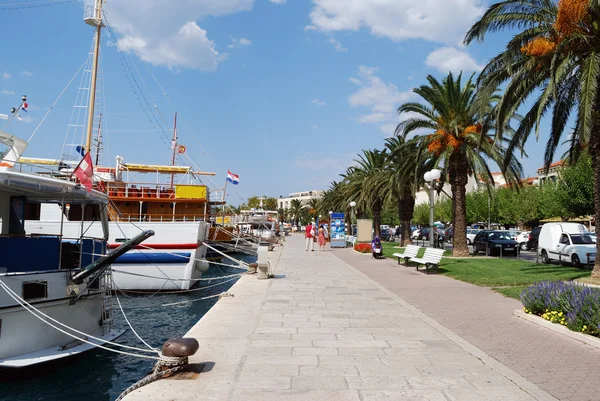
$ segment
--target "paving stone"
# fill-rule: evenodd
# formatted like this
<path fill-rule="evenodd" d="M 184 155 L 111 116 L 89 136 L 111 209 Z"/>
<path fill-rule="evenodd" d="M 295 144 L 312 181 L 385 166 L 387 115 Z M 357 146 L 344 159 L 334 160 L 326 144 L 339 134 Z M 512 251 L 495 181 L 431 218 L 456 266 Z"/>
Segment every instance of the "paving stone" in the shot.
<path fill-rule="evenodd" d="M 345 333 L 345 329 L 341 327 L 316 327 L 312 328 L 299 328 L 297 329 L 299 334 L 316 334 L 327 333 L 332 334 Z"/>
<path fill-rule="evenodd" d="M 358 372 L 355 366 L 300 366 L 300 376 L 336 376 L 343 377 L 354 376 L 358 376 Z"/>
<path fill-rule="evenodd" d="M 348 348 L 338 348 L 338 355 L 360 355 L 375 356 L 379 356 L 386 355 L 385 352 L 386 349 L 380 348 Z"/>
<path fill-rule="evenodd" d="M 324 340 L 326 341 L 314 341 L 314 347 L 331 347 L 340 348 L 344 347 L 361 348 L 375 347 L 376 348 L 384 348 L 389 346 L 387 342 L 383 341 L 371 340 L 342 340 L 330 341 Z"/>
<path fill-rule="evenodd" d="M 337 334 L 337 339 L 340 340 L 360 340 L 358 341 L 365 340 L 372 340 L 374 339 L 373 335 L 369 334 L 350 333 L 352 334 Z"/>
<path fill-rule="evenodd" d="M 293 378 L 292 387 L 294 389 L 317 390 L 323 389 L 324 390 L 344 390 L 349 388 L 345 378 L 333 376 L 329 377 L 315 376 L 298 376 Z"/>
<path fill-rule="evenodd" d="M 364 355 L 340 355 L 336 356 L 319 356 L 319 364 L 325 366 L 355 365 L 381 365 L 382 363 L 378 356 Z"/>
<path fill-rule="evenodd" d="M 474 386 L 467 380 L 463 377 L 443 377 L 421 376 L 410 376 L 405 378 L 414 389 L 433 389 L 437 390 L 456 389 L 469 389 L 473 390 Z"/>
<path fill-rule="evenodd" d="M 404 377 L 386 376 L 379 377 L 375 376 L 363 376 L 359 377 L 346 377 L 350 389 L 365 390 L 406 390 L 411 388 Z"/>
<path fill-rule="evenodd" d="M 248 355 L 291 355 L 292 353 L 292 347 L 252 347 L 247 350 Z"/>
<path fill-rule="evenodd" d="M 236 390 L 233 395 L 232 401 L 303 401 L 312 400 L 343 401 L 361 401 L 358 394 L 358 391 L 354 390 L 292 390 L 278 391 L 252 390 Z"/>
<path fill-rule="evenodd" d="M 519 389 L 512 390 L 510 389 L 497 389 L 475 390 L 453 389 L 444 391 L 451 401 L 479 401 L 483 400 L 488 401 L 535 401 L 535 398 Z"/>
<path fill-rule="evenodd" d="M 295 334 L 298 330 L 295 328 L 272 327 L 260 327 L 255 330 L 255 334 L 275 334 L 279 333 L 288 334 Z"/>
<path fill-rule="evenodd" d="M 246 376 L 250 377 L 265 376 L 263 377 L 278 376 L 297 376 L 299 373 L 299 366 L 272 366 L 250 365 L 245 365 L 242 370 L 240 376 L 242 377 Z"/>
<path fill-rule="evenodd" d="M 291 351 L 293 355 L 338 355 L 338 350 L 335 348 L 295 348 Z"/>
<path fill-rule="evenodd" d="M 279 355 L 269 356 L 255 355 L 257 356 L 248 356 L 246 360 L 246 365 L 310 365 L 317 366 L 318 360 L 316 356 Z"/>
<path fill-rule="evenodd" d="M 448 401 L 440 391 L 432 390 L 383 390 L 385 391 L 377 390 L 360 390 L 361 401 L 441 401 Z M 485 401 L 490 401 L 486 399 Z"/>
<path fill-rule="evenodd" d="M 332 333 L 314 333 L 310 334 L 306 333 L 298 333 L 292 335 L 292 339 L 297 340 L 311 340 L 309 341 L 318 340 L 334 340 L 336 339 L 336 335 Z"/>
<path fill-rule="evenodd" d="M 251 343 L 251 347 L 261 347 L 265 348 L 268 347 L 308 347 L 312 346 L 312 342 L 309 340 L 253 340 Z"/>
<path fill-rule="evenodd" d="M 385 365 L 381 364 L 379 365 L 375 364 L 367 365 L 366 364 L 357 366 L 360 376 L 415 376 L 419 374 L 419 372 L 414 366 L 410 365 Z"/>
<path fill-rule="evenodd" d="M 251 377 L 248 376 L 239 378 L 236 383 L 235 387 L 239 389 L 291 389 L 292 377 L 279 377 L 275 376 L 263 377 L 265 376 L 257 377 Z"/>

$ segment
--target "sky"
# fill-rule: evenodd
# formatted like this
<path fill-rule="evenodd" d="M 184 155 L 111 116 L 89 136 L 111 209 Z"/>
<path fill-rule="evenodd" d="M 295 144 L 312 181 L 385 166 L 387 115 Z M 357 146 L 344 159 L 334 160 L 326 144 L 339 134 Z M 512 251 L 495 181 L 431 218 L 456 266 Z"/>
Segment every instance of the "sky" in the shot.
<path fill-rule="evenodd" d="M 240 176 L 240 185 L 228 189 L 227 201 L 236 205 L 252 195 L 285 196 L 292 192 L 327 188 L 363 149 L 380 148 L 402 118 L 395 111 L 403 102 L 419 100 L 411 90 L 424 83 L 428 73 L 441 79 L 449 72 L 470 74 L 479 71 L 507 42 L 510 33 L 492 35 L 482 44 L 462 45 L 464 34 L 491 2 L 479 0 L 246 0 L 107 0 L 105 7 L 108 28 L 102 30 L 102 51 L 98 103 L 102 118 L 103 147 L 100 164 L 114 166 L 117 154 L 130 163 L 169 164 L 171 160 L 170 140 L 174 113 L 178 113 L 177 130 L 180 143 L 186 145 L 186 153 L 178 157 L 178 164 L 196 163 L 202 171 L 216 172 L 216 176 L 202 178 L 212 188 L 223 188 L 228 169 Z M 57 0 L 0 0 L 0 114 L 19 104 L 22 93 L 28 96 L 29 109 L 21 121 L 14 120 L 5 130 L 31 141 L 24 156 L 57 159 L 81 142 L 85 114 L 80 106 L 87 103 L 88 66 L 84 64 L 92 47 L 94 30 L 83 22 L 84 2 Z M 543 164 L 543 150 L 548 124 L 543 122 L 538 144 L 531 139 L 525 148 L 530 157 L 521 160 L 527 177 Z"/>

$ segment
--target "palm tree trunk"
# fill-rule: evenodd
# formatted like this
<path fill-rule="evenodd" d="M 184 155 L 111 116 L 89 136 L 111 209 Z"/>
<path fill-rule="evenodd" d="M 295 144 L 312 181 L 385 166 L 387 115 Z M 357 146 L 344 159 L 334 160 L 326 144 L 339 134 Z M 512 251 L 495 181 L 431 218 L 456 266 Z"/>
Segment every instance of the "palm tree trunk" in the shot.
<path fill-rule="evenodd" d="M 401 226 L 401 246 L 404 247 L 410 243 L 410 235 L 411 233 L 410 226 L 414 212 L 415 200 L 409 187 L 406 187 L 404 193 L 402 197 L 398 196 L 397 207 L 398 205 L 398 214 Z"/>
<path fill-rule="evenodd" d="M 381 199 L 378 199 L 373 203 L 372 208 L 374 227 L 374 235 L 380 237 L 381 235 L 380 227 L 381 223 L 381 216 L 382 204 Z"/>
<path fill-rule="evenodd" d="M 595 215 L 595 228 L 596 236 L 600 235 L 600 138 L 597 133 L 600 128 L 600 120 L 594 125 L 594 129 L 589 142 L 589 151 L 592 161 L 592 165 L 594 172 L 594 193 Z M 600 242 L 597 241 L 596 246 L 596 257 L 593 270 L 591 276 L 593 278 L 600 278 L 600 261 L 599 257 L 600 253 Z"/>
<path fill-rule="evenodd" d="M 454 219 L 453 257 L 465 257 L 469 256 L 469 252 L 467 244 L 466 231 L 466 187 L 468 180 L 468 166 L 462 155 L 458 154 L 451 157 L 451 161 L 452 167 L 450 168 L 449 175 L 453 193 Z"/>

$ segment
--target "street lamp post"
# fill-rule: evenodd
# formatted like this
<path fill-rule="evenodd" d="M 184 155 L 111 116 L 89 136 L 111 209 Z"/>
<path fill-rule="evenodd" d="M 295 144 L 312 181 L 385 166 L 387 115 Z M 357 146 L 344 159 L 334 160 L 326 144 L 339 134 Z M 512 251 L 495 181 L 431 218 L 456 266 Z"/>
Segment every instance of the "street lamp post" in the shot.
<path fill-rule="evenodd" d="M 351 208 L 351 216 L 350 223 L 349 232 L 352 237 L 353 234 L 352 226 L 353 222 L 354 214 L 354 209 L 356 205 L 356 203 L 355 201 L 351 201 L 349 204 L 349 205 Z"/>
<path fill-rule="evenodd" d="M 424 174 L 424 178 L 426 182 L 430 183 L 430 221 L 429 244 L 430 247 L 435 247 L 434 235 L 435 231 L 434 224 L 434 206 L 435 186 L 435 182 L 440 179 L 441 175 L 441 171 L 437 169 L 432 169 Z"/>

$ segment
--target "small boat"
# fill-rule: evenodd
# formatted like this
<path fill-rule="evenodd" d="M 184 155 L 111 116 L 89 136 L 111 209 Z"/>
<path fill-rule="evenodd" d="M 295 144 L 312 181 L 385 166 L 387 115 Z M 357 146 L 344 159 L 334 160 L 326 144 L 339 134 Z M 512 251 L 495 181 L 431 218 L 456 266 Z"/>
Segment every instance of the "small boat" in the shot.
<path fill-rule="evenodd" d="M 108 220 L 106 209 L 108 198 L 98 191 L 88 191 L 76 182 L 42 175 L 21 172 L 16 162 L 27 146 L 27 141 L 0 131 L 0 144 L 9 148 L 2 153 L 0 164 L 0 217 L 1 221 L 0 250 L 2 257 L 0 264 L 0 368 L 22 368 L 75 355 L 94 348 L 120 336 L 124 332 L 113 328 L 109 264 L 118 254 L 107 256 Z M 79 221 L 80 231 L 76 236 L 65 236 L 60 223 L 55 233 L 27 231 L 25 222 L 38 220 L 43 205 L 56 205 L 64 211 L 68 208 L 74 213 L 77 209 L 80 215 L 94 216 L 104 230 L 96 237 L 85 232 L 85 222 Z M 118 255 L 126 250 L 121 246 Z M 130 242 L 125 247 L 136 246 Z"/>

